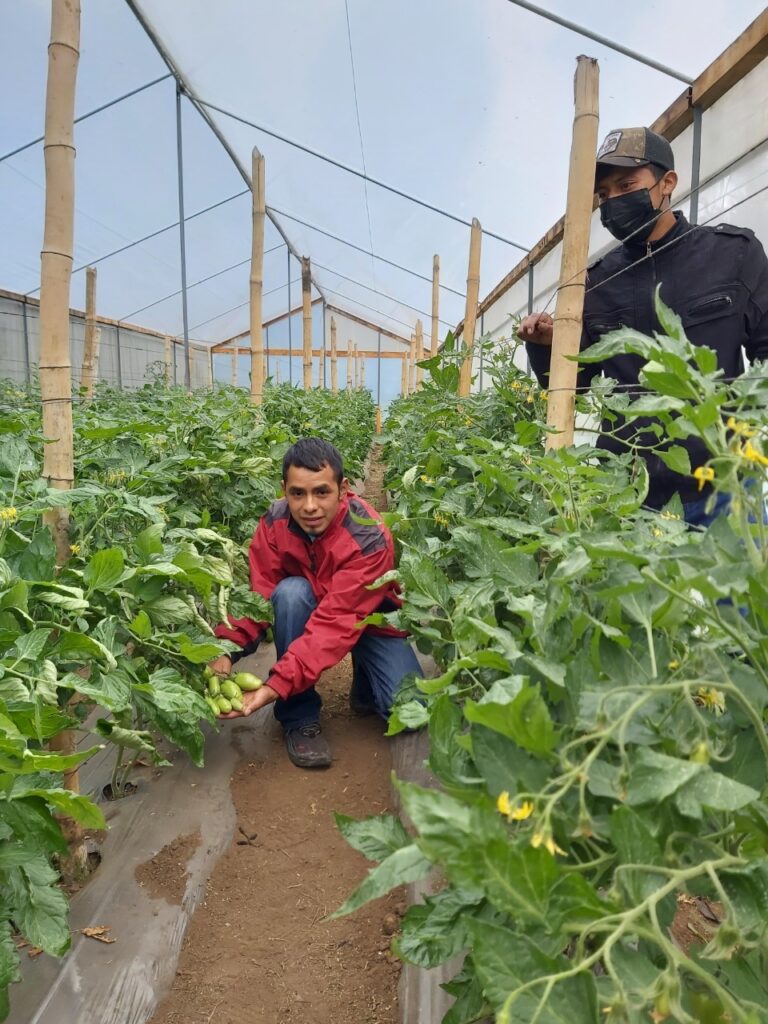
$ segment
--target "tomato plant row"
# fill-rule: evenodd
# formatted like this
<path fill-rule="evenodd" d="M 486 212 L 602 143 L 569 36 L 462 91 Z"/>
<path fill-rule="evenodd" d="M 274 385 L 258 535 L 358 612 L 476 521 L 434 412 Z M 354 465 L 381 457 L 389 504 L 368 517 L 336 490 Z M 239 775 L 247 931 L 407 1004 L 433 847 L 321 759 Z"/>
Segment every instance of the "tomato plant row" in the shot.
<path fill-rule="evenodd" d="M 691 346 L 673 314 L 658 307 L 665 334 L 651 339 L 626 330 L 604 339 L 594 356 L 621 349 L 639 354 L 646 393 L 633 397 L 596 384 L 584 407 L 611 410 L 629 419 L 655 414 L 664 459 L 732 497 L 731 509 L 706 530 L 687 529 L 677 498 L 660 513 L 643 508 L 648 483 L 643 463 L 586 445 L 544 453 L 546 396 L 502 354 L 487 368 L 493 387 L 463 400 L 456 398 L 454 352 L 432 363 L 432 383 L 393 408 L 385 431 L 393 530 L 398 542 L 405 607 L 388 618 L 410 630 L 443 671 L 436 679 L 414 680 L 399 696 L 389 732 L 426 725 L 435 789 L 397 782 L 413 836 L 393 817 L 339 822 L 350 843 L 378 863 L 339 913 L 348 912 L 395 886 L 437 872 L 434 893 L 407 911 L 396 947 L 401 959 L 429 968 L 462 954 L 464 967 L 447 988 L 457 998 L 444 1024 L 495 1019 L 502 1023 L 768 1021 L 768 738 L 768 554 L 762 504 L 766 478 L 766 374 L 763 366 L 730 383 L 719 380 L 711 350 Z M 689 466 L 680 441 L 692 435 L 704 439 L 711 458 L 702 466 Z M 671 930 L 681 903 L 708 911 L 697 929 Z"/>
<path fill-rule="evenodd" d="M 70 944 L 66 897 L 57 884 L 55 857 L 68 851 L 55 815 L 60 812 L 93 829 L 105 826 L 101 811 L 89 799 L 64 789 L 62 776 L 87 760 L 106 741 L 117 748 L 112 793 L 117 796 L 137 751 L 162 765 L 161 737 L 202 765 L 204 738 L 200 723 L 216 719 L 204 696 L 203 664 L 232 647 L 214 637 L 211 628 L 228 613 L 269 618 L 265 603 L 249 592 L 244 551 L 259 517 L 278 493 L 282 453 L 302 433 L 329 437 L 342 451 L 350 476 L 359 475 L 372 438 L 374 408 L 368 391 L 337 395 L 300 392 L 286 386 L 268 387 L 262 411 L 255 411 L 244 392 L 226 388 L 191 394 L 156 383 L 130 394 L 104 387 L 92 402 L 77 405 L 75 416 L 75 490 L 50 492 L 41 479 L 42 445 L 39 393 L 0 383 L 0 842 L 0 1020 L 9 1013 L 8 986 L 19 973 L 14 932 L 48 953 L 63 954 Z M 71 508 L 71 560 L 57 568 L 52 537 L 40 518 L 45 510 L 65 499 Z M 95 739 L 72 754 L 50 749 L 63 730 Z"/>

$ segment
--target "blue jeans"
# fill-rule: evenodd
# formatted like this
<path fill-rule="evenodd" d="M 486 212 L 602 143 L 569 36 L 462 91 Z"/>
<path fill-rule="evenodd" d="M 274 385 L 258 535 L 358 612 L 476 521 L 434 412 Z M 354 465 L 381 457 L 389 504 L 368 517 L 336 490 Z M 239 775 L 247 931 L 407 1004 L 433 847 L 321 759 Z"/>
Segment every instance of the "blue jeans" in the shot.
<path fill-rule="evenodd" d="M 387 721 L 397 691 L 404 677 L 409 673 L 423 674 L 411 645 L 404 638 L 376 635 L 365 630 L 352 650 L 353 686 L 357 694 L 364 700 L 369 699 L 381 717 Z M 303 634 L 308 620 L 317 604 L 309 582 L 304 577 L 287 577 L 279 582 L 270 598 L 274 611 L 273 629 L 278 659 L 283 656 L 292 642 Z M 313 685 L 308 689 L 287 699 L 278 699 L 274 706 L 275 716 L 286 731 L 318 722 L 322 701 Z"/>

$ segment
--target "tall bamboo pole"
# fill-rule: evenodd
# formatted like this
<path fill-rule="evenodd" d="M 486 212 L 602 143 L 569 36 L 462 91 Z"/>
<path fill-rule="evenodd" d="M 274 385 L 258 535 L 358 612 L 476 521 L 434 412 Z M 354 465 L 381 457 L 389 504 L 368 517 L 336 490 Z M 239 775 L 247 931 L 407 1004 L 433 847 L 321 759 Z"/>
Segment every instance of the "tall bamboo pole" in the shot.
<path fill-rule="evenodd" d="M 580 346 L 586 274 L 583 269 L 587 262 L 593 198 L 598 125 L 599 70 L 596 59 L 578 56 L 574 84 L 575 107 L 559 289 L 554 321 L 550 375 L 549 379 L 548 424 L 557 432 L 547 434 L 546 450 L 572 445 L 574 433 L 575 398 L 578 364 L 570 358 L 578 354 Z"/>
<path fill-rule="evenodd" d="M 95 383 L 96 345 L 97 337 L 96 312 L 96 286 L 97 272 L 95 267 L 86 267 L 85 330 L 80 386 L 88 400 L 92 397 Z"/>
<path fill-rule="evenodd" d="M 346 370 L 346 383 L 347 391 L 352 391 L 353 385 L 353 344 L 350 338 L 347 343 Z"/>
<path fill-rule="evenodd" d="M 408 395 L 408 374 L 409 356 L 404 353 L 401 358 L 401 395 L 404 396 Z"/>
<path fill-rule="evenodd" d="M 303 332 L 303 384 L 305 392 L 312 389 L 312 320 L 311 297 L 311 266 L 309 257 L 302 257 L 301 261 L 302 267 Z"/>
<path fill-rule="evenodd" d="M 480 223 L 477 218 L 473 218 L 471 232 L 467 284 L 467 289 L 463 335 L 464 345 L 466 352 L 460 371 L 459 396 L 466 396 L 470 393 L 472 369 L 475 327 L 477 314 L 480 278 L 480 264 L 482 232 Z"/>
<path fill-rule="evenodd" d="M 376 434 L 381 434 L 382 430 L 382 412 L 380 406 L 376 406 L 375 415 L 375 430 Z"/>
<path fill-rule="evenodd" d="M 164 338 L 164 377 L 166 385 L 170 386 L 172 379 L 172 341 L 171 336 L 167 335 Z"/>
<path fill-rule="evenodd" d="M 250 282 L 250 336 L 251 358 L 251 402 L 255 405 L 261 405 L 263 398 L 264 374 L 264 354 L 262 316 L 263 273 L 265 218 L 265 163 L 264 158 L 255 147 L 252 153 L 252 252 Z"/>
<path fill-rule="evenodd" d="M 214 387 L 213 364 L 213 353 L 212 349 L 209 349 L 208 354 L 207 376 L 208 380 L 208 389 L 212 392 Z"/>
<path fill-rule="evenodd" d="M 418 362 L 424 359 L 423 344 L 423 328 L 422 321 L 418 318 L 416 325 L 416 357 L 417 361 L 416 370 L 416 385 L 417 387 L 423 383 L 423 378 L 424 372 L 423 367 L 419 366 Z"/>
<path fill-rule="evenodd" d="M 359 388 L 364 389 L 365 385 L 366 359 L 364 354 L 358 351 L 359 369 Z"/>
<path fill-rule="evenodd" d="M 356 391 L 359 387 L 359 361 L 358 346 L 356 342 L 353 346 L 353 386 Z"/>
<path fill-rule="evenodd" d="M 337 331 L 335 318 L 331 316 L 331 324 L 330 328 L 331 336 L 331 386 L 333 395 L 338 393 L 338 367 L 337 344 Z"/>
<path fill-rule="evenodd" d="M 408 387 L 409 393 L 413 393 L 416 388 L 416 334 L 413 332 L 410 339 L 409 359 L 408 382 Z"/>
<path fill-rule="evenodd" d="M 238 350 L 237 343 L 233 344 L 231 359 L 231 385 L 233 388 L 237 386 L 238 380 Z"/>
<path fill-rule="evenodd" d="M 437 355 L 439 342 L 439 287 L 440 265 L 439 255 L 435 254 L 433 258 L 432 306 L 431 348 L 431 356 Z"/>
<path fill-rule="evenodd" d="M 74 107 L 80 36 L 80 0 L 52 0 L 45 117 L 44 155 L 45 169 L 45 221 L 41 265 L 41 285 L 39 319 L 40 343 L 40 373 L 43 435 L 49 440 L 43 447 L 43 475 L 50 488 L 70 490 L 74 482 L 69 296 L 73 254 L 74 226 Z M 62 874 L 69 880 L 85 873 L 87 856 L 81 827 L 71 819 L 64 818 L 62 828 L 71 853 L 61 863 Z M 54 536 L 57 564 L 62 565 L 70 558 L 68 506 L 64 505 L 45 512 L 43 518 Z M 66 730 L 51 739 L 50 747 L 67 755 L 76 752 L 76 733 Z M 74 792 L 80 792 L 77 769 L 64 773 L 64 785 Z"/>

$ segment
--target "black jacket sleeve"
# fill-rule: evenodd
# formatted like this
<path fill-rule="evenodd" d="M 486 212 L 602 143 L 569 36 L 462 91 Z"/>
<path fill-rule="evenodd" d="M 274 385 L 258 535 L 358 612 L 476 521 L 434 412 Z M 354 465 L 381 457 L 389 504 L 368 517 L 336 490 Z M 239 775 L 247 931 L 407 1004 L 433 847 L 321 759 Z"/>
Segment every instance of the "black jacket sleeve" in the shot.
<path fill-rule="evenodd" d="M 746 316 L 747 341 L 745 343 L 745 351 L 750 362 L 768 360 L 768 258 L 759 240 L 753 236 L 742 269 L 744 283 L 749 291 Z"/>

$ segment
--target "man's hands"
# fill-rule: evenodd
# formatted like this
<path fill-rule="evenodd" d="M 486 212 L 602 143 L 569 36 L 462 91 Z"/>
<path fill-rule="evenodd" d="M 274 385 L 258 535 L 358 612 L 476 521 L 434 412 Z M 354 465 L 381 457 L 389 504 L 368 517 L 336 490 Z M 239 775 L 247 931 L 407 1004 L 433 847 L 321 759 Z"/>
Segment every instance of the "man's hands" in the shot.
<path fill-rule="evenodd" d="M 271 688 L 268 684 L 264 684 L 260 689 L 253 691 L 247 691 L 242 694 L 243 711 L 234 711 L 219 715 L 219 719 L 232 719 L 240 717 L 246 717 L 252 714 L 259 709 L 277 700 L 279 696 L 277 692 Z"/>
<path fill-rule="evenodd" d="M 259 709 L 277 700 L 280 695 L 267 684 L 265 684 L 256 691 L 243 691 L 242 696 L 243 710 L 218 715 L 218 719 L 230 719 L 249 716 Z M 208 668 L 218 676 L 224 678 L 231 677 L 233 666 L 230 657 L 226 655 L 221 655 L 208 664 Z"/>
<path fill-rule="evenodd" d="M 518 332 L 518 336 L 521 340 L 551 347 L 553 332 L 553 319 L 547 312 L 542 313 L 533 313 L 522 319 Z"/>

